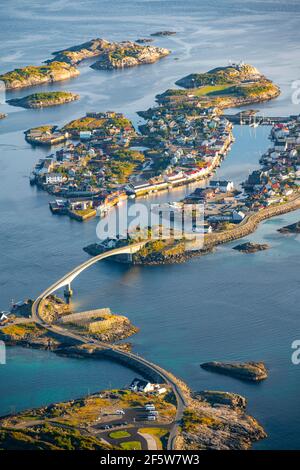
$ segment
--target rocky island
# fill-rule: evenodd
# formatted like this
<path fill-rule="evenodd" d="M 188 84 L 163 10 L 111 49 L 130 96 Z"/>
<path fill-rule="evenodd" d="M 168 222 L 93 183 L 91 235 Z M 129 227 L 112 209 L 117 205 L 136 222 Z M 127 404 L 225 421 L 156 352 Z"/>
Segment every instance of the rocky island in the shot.
<path fill-rule="evenodd" d="M 166 448 L 170 427 L 176 411 L 173 394 L 166 387 L 163 394 L 150 394 L 133 391 L 127 387 L 122 389 L 106 390 L 65 402 L 54 403 L 43 407 L 26 410 L 16 414 L 7 416 L 0 419 L 0 450 L 7 450 L 130 450 L 147 449 L 147 441 L 143 435 L 150 436 L 157 444 L 158 449 Z M 145 414 L 145 405 L 150 399 L 158 415 L 155 423 L 147 421 Z M 122 410 L 127 421 L 124 423 L 124 416 L 118 414 L 118 410 Z"/>
<path fill-rule="evenodd" d="M 41 318 L 49 325 L 57 325 L 64 326 L 74 333 L 84 335 L 102 342 L 111 344 L 127 338 L 138 332 L 138 328 L 132 325 L 128 318 L 122 315 L 118 315 L 111 312 L 110 308 L 102 308 L 84 312 L 74 313 L 68 304 L 58 297 L 51 295 L 43 303 L 41 311 Z M 44 328 L 30 320 L 30 308 L 33 301 L 27 301 L 26 306 L 26 311 L 18 312 L 13 312 L 13 314 L 0 330 L 0 339 L 4 340 L 7 345 L 17 345 L 41 349 L 50 349 L 59 354 L 65 354 L 66 352 L 70 355 L 91 357 L 98 354 L 98 348 L 96 347 L 92 350 L 87 349 L 73 341 L 66 340 L 66 338 L 58 333 L 55 333 Z"/>
<path fill-rule="evenodd" d="M 66 80 L 78 76 L 79 72 L 76 68 L 71 65 L 64 62 L 52 62 L 51 64 L 38 66 L 27 66 L 23 68 L 16 69 L 10 72 L 0 75 L 0 79 L 4 82 L 7 90 L 23 88 Z"/>
<path fill-rule="evenodd" d="M 110 42 L 104 39 L 96 38 L 82 44 L 74 46 L 64 50 L 53 52 L 54 58 L 47 62 L 57 61 L 66 62 L 72 65 L 76 65 L 81 62 L 81 61 L 99 56 L 100 60 L 91 66 L 92 68 L 99 69 L 108 69 L 128 67 L 141 64 L 152 63 L 169 54 L 171 52 L 163 48 L 148 46 L 142 46 L 130 41 L 116 42 Z M 146 42 L 145 38 L 142 42 Z"/>
<path fill-rule="evenodd" d="M 268 377 L 268 373 L 266 368 L 263 362 L 238 362 L 234 363 L 218 362 L 208 362 L 200 365 L 203 369 L 231 376 L 242 380 L 258 382 L 259 381 L 264 380 Z"/>
<path fill-rule="evenodd" d="M 99 60 L 91 66 L 93 69 L 107 70 L 123 68 L 146 64 L 151 64 L 170 54 L 168 49 L 151 46 L 142 46 L 132 42 L 124 42 L 117 45 L 116 47 L 106 51 L 101 55 Z"/>
<path fill-rule="evenodd" d="M 267 244 L 261 244 L 248 242 L 233 247 L 233 249 L 244 253 L 255 253 L 255 252 L 267 250 L 269 247 L 269 245 Z"/>
<path fill-rule="evenodd" d="M 278 228 L 278 232 L 285 234 L 299 234 L 300 232 L 300 222 L 296 222 L 296 223 L 283 227 L 279 229 Z"/>
<path fill-rule="evenodd" d="M 199 106 L 216 106 L 221 109 L 255 103 L 269 100 L 277 97 L 280 93 L 279 87 L 259 72 L 257 68 L 249 64 L 240 63 L 228 66 L 215 68 L 205 73 L 197 73 L 191 74 L 177 81 L 175 84 L 186 89 L 174 89 L 168 90 L 163 94 L 157 96 L 158 100 L 161 104 L 176 102 L 188 103 L 193 101 L 197 101 Z"/>
<path fill-rule="evenodd" d="M 32 109 L 36 109 L 60 105 L 74 101 L 79 99 L 79 95 L 70 92 L 58 91 L 51 92 L 46 92 L 36 93 L 26 96 L 22 98 L 11 99 L 6 102 L 9 104 L 15 106 L 27 108 Z"/>
<path fill-rule="evenodd" d="M 69 79 L 78 76 L 80 73 L 76 65 L 86 59 L 90 59 L 96 57 L 100 57 L 99 61 L 92 65 L 93 68 L 111 70 L 109 69 L 129 67 L 136 65 L 153 63 L 171 53 L 168 49 L 150 46 L 144 46 L 128 41 L 118 43 L 110 42 L 104 39 L 97 38 L 79 45 L 73 46 L 67 49 L 54 52 L 52 59 L 46 60 L 44 65 L 35 66 L 31 65 L 8 72 L 0 75 L 0 79 L 4 82 L 7 90 L 17 89 L 61 81 Z"/>
<path fill-rule="evenodd" d="M 175 31 L 171 31 L 165 30 L 163 31 L 158 31 L 154 33 L 151 34 L 151 36 L 158 37 L 169 36 L 176 35 L 176 32 Z"/>

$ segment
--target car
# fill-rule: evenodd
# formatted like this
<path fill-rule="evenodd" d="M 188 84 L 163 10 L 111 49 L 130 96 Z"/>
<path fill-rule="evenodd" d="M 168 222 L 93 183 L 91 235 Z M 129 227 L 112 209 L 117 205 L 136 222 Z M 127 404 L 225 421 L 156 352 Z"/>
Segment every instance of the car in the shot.
<path fill-rule="evenodd" d="M 115 413 L 118 415 L 125 415 L 125 414 L 124 410 L 120 409 L 118 411 L 117 409 Z"/>
<path fill-rule="evenodd" d="M 155 421 L 156 420 L 156 416 L 154 415 L 148 415 L 147 419 L 151 421 Z"/>
<path fill-rule="evenodd" d="M 159 413 L 157 412 L 159 411 L 151 410 L 149 411 L 149 415 L 156 416 L 158 416 Z"/>
<path fill-rule="evenodd" d="M 155 411 L 155 406 L 153 405 L 146 405 L 145 408 L 147 411 Z"/>

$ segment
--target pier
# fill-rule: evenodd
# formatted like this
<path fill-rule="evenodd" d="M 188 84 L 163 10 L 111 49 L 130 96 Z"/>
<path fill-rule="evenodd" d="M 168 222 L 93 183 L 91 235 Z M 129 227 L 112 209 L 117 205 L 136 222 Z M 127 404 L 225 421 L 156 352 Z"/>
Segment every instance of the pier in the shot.
<path fill-rule="evenodd" d="M 259 115 L 252 111 L 243 111 L 235 114 L 224 114 L 224 117 L 233 124 L 240 125 L 244 125 L 242 124 L 249 125 L 255 123 L 255 122 L 260 125 L 272 125 L 278 123 L 286 123 L 293 119 L 297 116 L 267 116 Z"/>

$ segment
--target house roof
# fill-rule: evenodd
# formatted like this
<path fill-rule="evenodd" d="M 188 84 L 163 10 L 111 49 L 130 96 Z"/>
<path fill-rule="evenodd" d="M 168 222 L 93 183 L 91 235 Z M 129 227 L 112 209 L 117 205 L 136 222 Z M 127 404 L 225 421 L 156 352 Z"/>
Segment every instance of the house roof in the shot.
<path fill-rule="evenodd" d="M 143 387 L 143 388 L 147 386 L 150 382 L 142 379 L 136 378 L 132 381 L 131 386 L 132 387 Z"/>

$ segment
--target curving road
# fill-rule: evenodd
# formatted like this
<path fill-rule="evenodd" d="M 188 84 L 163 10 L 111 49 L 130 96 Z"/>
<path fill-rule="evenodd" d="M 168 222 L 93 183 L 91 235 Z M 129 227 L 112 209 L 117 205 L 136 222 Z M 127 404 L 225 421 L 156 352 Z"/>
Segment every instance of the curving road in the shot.
<path fill-rule="evenodd" d="M 35 301 L 32 306 L 32 319 L 41 326 L 45 328 L 49 331 L 66 337 L 74 339 L 82 343 L 90 343 L 106 350 L 112 350 L 119 356 L 125 358 L 130 358 L 131 362 L 135 362 L 151 372 L 155 372 L 166 384 L 170 386 L 176 398 L 177 404 L 176 416 L 171 429 L 168 441 L 168 449 L 175 449 L 175 440 L 180 422 L 183 416 L 184 409 L 187 405 L 185 397 L 180 387 L 169 373 L 159 366 L 136 354 L 120 350 L 117 346 L 112 345 L 108 346 L 106 343 L 96 340 L 74 333 L 67 328 L 59 326 L 46 324 L 40 314 L 40 310 L 43 302 L 48 296 L 60 288 L 68 284 L 85 269 L 97 262 L 108 257 L 124 253 L 131 253 L 135 252 L 147 243 L 145 241 L 108 251 L 89 260 L 72 270 L 45 290 Z"/>

